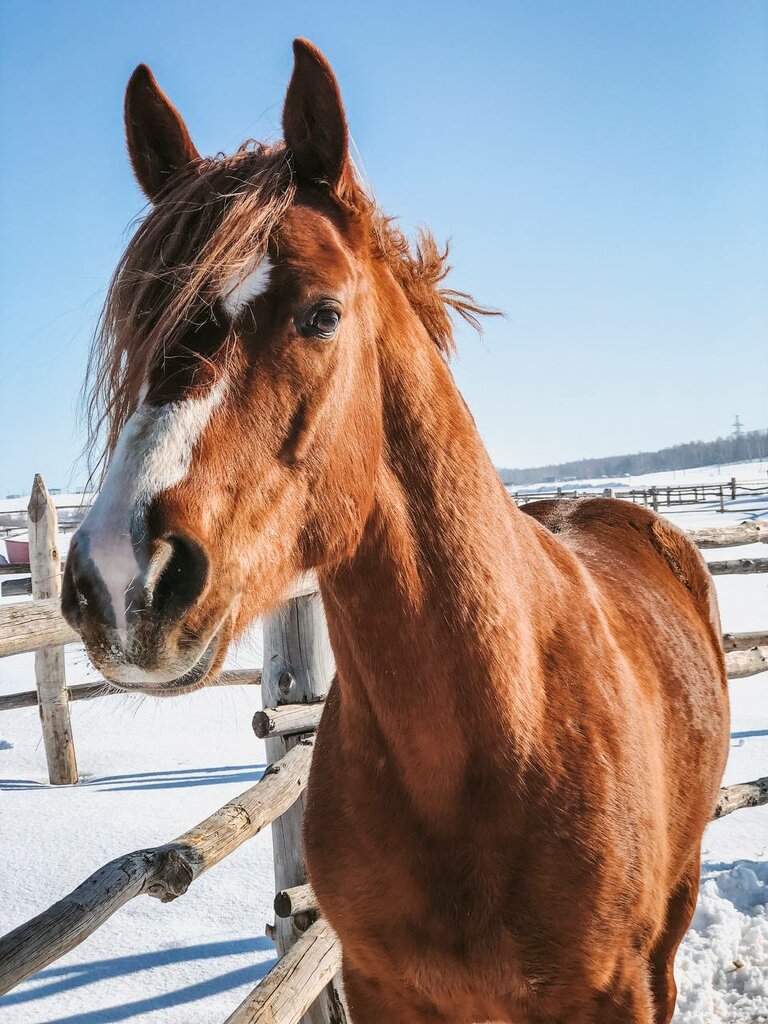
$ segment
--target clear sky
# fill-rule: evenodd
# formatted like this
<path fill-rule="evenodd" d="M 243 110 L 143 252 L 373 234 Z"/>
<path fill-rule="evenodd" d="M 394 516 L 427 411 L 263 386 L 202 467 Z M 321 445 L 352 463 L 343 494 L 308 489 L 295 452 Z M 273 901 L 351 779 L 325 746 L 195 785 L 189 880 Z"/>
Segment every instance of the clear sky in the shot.
<path fill-rule="evenodd" d="M 463 330 L 455 375 L 497 465 L 516 466 L 644 449 L 726 433 L 736 412 L 749 428 L 768 426 L 768 9 L 765 0 L 517 0 L 490 2 L 258 2 L 254 0 L 0 0 L 0 183 L 2 234 L 0 250 L 0 494 L 27 489 L 36 470 L 54 487 L 81 482 L 85 472 L 74 463 L 82 442 L 76 414 L 88 343 L 112 268 L 143 205 L 125 158 L 121 119 L 123 86 L 136 63 L 146 61 L 183 114 L 201 153 L 233 149 L 244 137 L 275 138 L 291 63 L 291 39 L 304 34 L 325 50 L 340 79 L 353 138 L 381 205 L 411 229 L 424 222 L 453 243 L 453 285 L 505 310 L 507 319 L 489 324 L 482 342 Z"/>

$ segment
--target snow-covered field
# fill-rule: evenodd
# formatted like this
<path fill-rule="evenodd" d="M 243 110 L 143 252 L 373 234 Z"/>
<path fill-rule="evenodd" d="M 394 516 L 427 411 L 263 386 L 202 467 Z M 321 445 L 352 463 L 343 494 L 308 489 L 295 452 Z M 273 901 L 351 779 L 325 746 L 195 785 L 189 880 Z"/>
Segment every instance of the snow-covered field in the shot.
<path fill-rule="evenodd" d="M 71 706 L 81 782 L 76 788 L 49 788 L 37 716 L 33 708 L 0 713 L 0 934 L 44 909 L 108 860 L 136 848 L 155 845 L 176 836 L 259 779 L 265 763 L 264 744 L 254 738 L 249 722 L 261 698 L 257 687 L 220 687 L 167 701 L 131 696 L 107 697 Z M 263 926 L 272 916 L 273 881 L 269 832 L 246 844 L 195 883 L 185 896 L 168 905 L 141 896 L 124 907 L 79 947 L 0 1000 L 0 1020 L 6 1024 L 215 1024 L 228 1014 L 276 960 Z M 701 892 L 695 919 L 678 956 L 679 1001 L 675 1024 L 740 1024 L 768 1022 L 768 807 L 738 811 L 709 827 L 704 841 Z M 732 742 L 725 783 L 744 781 L 768 774 L 768 674 L 732 681 Z M 768 621 L 768 575 L 717 577 L 724 630 L 764 629 Z M 0 694 L 33 686 L 33 655 L 0 660 Z M 701 509 L 673 519 L 684 526 L 715 525 L 768 515 L 768 500 L 762 498 L 763 512 L 717 514 Z M 743 479 L 765 479 L 767 465 L 751 464 L 687 472 L 685 482 L 709 480 L 714 472 Z M 230 657 L 231 668 L 261 664 L 260 638 L 258 631 Z M 67 649 L 68 679 L 77 684 L 94 676 L 80 647 Z M 716 559 L 766 555 L 765 545 L 707 552 Z M 642 483 L 667 483 L 663 473 Z"/>

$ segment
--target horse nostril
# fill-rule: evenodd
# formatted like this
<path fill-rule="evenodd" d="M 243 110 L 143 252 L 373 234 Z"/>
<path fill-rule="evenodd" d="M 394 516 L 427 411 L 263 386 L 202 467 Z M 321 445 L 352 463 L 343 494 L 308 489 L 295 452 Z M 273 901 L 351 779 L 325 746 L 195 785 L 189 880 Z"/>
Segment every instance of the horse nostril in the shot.
<path fill-rule="evenodd" d="M 202 546 L 192 538 L 175 535 L 164 537 L 164 543 L 170 547 L 170 551 L 163 560 L 159 573 L 151 588 L 151 610 L 165 619 L 178 619 L 196 603 L 206 586 L 209 574 L 209 559 Z"/>
<path fill-rule="evenodd" d="M 74 582 L 73 571 L 74 551 L 70 549 L 62 580 L 61 601 L 61 608 L 63 616 L 72 628 L 78 630 L 81 620 L 81 613 L 80 604 Z"/>

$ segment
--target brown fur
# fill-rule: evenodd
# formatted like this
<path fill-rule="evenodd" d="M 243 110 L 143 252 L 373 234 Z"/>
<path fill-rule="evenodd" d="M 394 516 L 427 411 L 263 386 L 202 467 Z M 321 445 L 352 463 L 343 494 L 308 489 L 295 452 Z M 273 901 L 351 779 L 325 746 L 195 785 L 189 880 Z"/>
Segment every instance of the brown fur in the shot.
<path fill-rule="evenodd" d="M 301 42 L 284 116 L 286 147 L 239 152 L 235 157 L 196 161 L 175 173 L 117 269 L 96 361 L 96 400 L 116 435 L 150 367 L 149 401 L 165 401 L 226 372 L 229 398 L 205 430 L 188 477 L 157 500 L 151 522 L 154 533 L 187 532 L 209 553 L 212 581 L 179 625 L 186 635 L 206 639 L 223 614 L 225 641 L 276 604 L 297 570 L 318 570 L 338 672 L 318 733 L 307 811 L 305 851 L 321 907 L 343 941 L 345 987 L 355 1024 L 649 1024 L 669 1023 L 674 1007 L 673 956 L 695 906 L 701 836 L 714 805 L 728 746 L 727 692 L 713 587 L 699 554 L 682 534 L 641 508 L 602 499 L 514 508 L 501 485 L 443 357 L 451 345 L 449 309 L 471 316 L 479 309 L 464 295 L 439 291 L 446 261 L 428 235 L 415 255 L 356 185 L 345 150 L 346 126 L 333 73 L 312 45 Z M 234 326 L 224 322 L 210 286 L 247 261 L 255 249 L 269 251 L 276 266 L 269 289 Z M 333 341 L 304 337 L 295 325 L 318 295 L 332 296 L 344 313 Z M 200 354 L 189 326 L 207 306 L 210 332 Z M 168 377 L 180 344 L 192 372 Z M 140 180 L 147 169 L 133 152 Z"/>

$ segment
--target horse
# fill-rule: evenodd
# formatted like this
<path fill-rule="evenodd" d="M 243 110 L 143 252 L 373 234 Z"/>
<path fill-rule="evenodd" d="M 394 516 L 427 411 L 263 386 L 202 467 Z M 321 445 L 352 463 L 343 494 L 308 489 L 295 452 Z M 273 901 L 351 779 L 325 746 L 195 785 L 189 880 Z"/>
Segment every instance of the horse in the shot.
<path fill-rule="evenodd" d="M 350 158 L 348 129 L 337 80 L 323 54 L 299 38 L 282 116 L 284 139 L 274 144 L 245 143 L 233 156 L 200 157 L 181 116 L 143 65 L 126 86 L 125 123 L 130 163 L 151 207 L 116 268 L 92 354 L 89 400 L 94 436 L 103 438 L 107 465 L 100 494 L 72 542 L 63 584 L 62 609 L 103 675 L 120 688 L 165 696 L 191 691 L 216 677 L 230 641 L 279 603 L 298 573 L 317 572 L 337 669 L 318 729 L 308 792 L 305 837 L 307 868 L 322 911 L 342 942 L 344 992 L 354 1024 L 669 1024 L 675 1005 L 674 954 L 695 910 L 702 834 L 713 810 L 728 747 L 728 701 L 716 597 L 703 558 L 682 532 L 647 509 L 601 497 L 514 506 L 498 477 L 449 369 L 455 315 L 476 323 L 485 308 L 444 284 L 448 255 L 427 231 L 411 243 L 364 188 Z"/>

